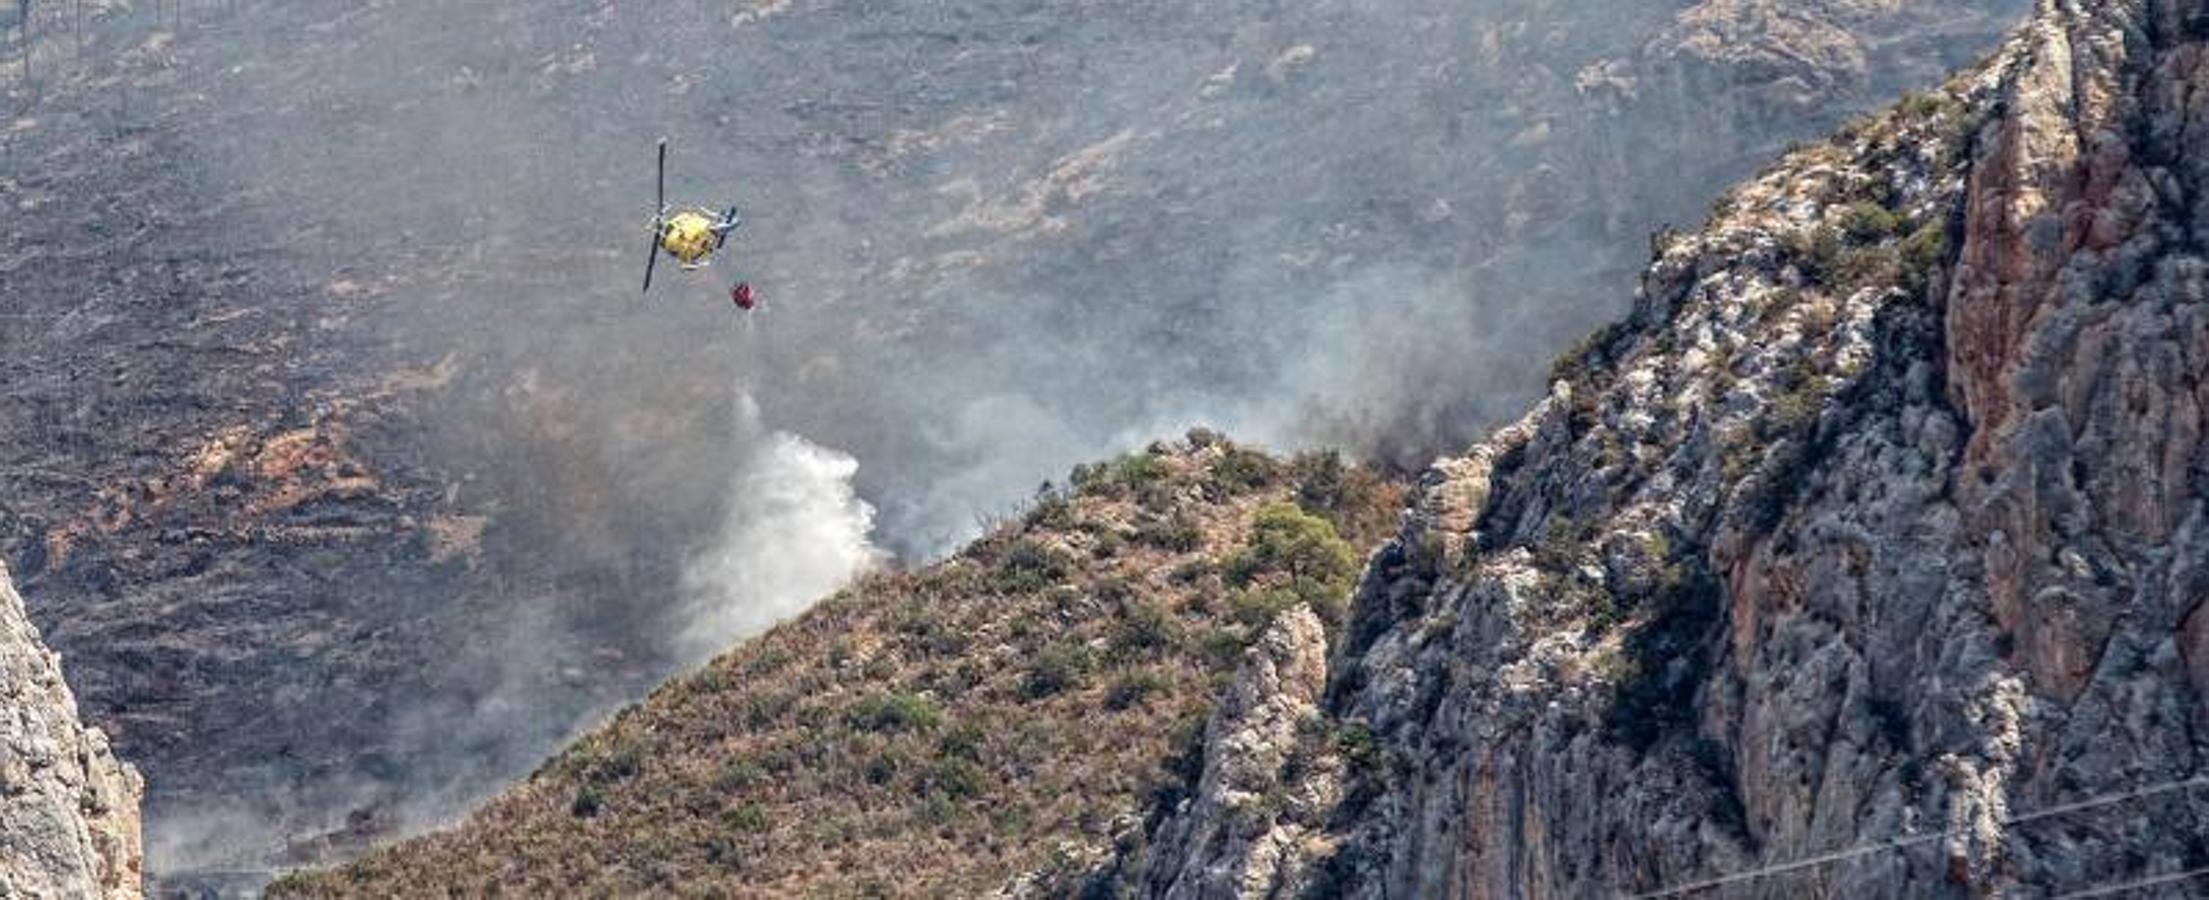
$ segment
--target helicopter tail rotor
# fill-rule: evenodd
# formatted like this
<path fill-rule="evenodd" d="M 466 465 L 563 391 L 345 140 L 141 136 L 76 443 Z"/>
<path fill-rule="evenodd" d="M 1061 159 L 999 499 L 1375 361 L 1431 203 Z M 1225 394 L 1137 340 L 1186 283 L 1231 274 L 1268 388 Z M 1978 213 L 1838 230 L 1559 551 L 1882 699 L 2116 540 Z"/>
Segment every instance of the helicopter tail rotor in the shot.
<path fill-rule="evenodd" d="M 736 207 L 731 206 L 720 218 L 713 230 L 716 238 L 715 249 L 719 249 L 724 246 L 730 233 L 742 224 Z"/>

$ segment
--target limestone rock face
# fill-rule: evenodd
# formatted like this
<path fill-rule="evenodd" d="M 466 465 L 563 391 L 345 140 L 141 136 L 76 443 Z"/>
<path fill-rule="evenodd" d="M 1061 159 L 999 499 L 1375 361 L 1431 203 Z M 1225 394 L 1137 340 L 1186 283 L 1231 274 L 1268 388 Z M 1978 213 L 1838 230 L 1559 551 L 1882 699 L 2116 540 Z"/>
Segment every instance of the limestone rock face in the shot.
<path fill-rule="evenodd" d="M 1333 808 L 1250 823 L 1198 803 L 1157 833 L 1151 854 L 1208 872 L 1280 872 L 1267 884 L 1172 896 L 1623 897 L 1712 880 L 1721 897 L 2061 897 L 2196 869 L 2209 851 L 2209 791 L 2193 785 L 2209 747 L 2209 455 L 2202 442 L 2209 364 L 2209 11 L 2196 0 L 2051 0 L 1992 60 L 1949 85 L 1789 158 L 1727 198 L 1701 233 L 1665 240 L 1631 318 L 1561 365 L 1551 394 L 1521 421 L 1429 474 L 1402 535 L 1376 557 L 1330 667 L 1324 727 L 1371 734 L 1373 762 L 1299 780 L 1329 785 Z M 1289 844 L 1242 841 L 1243 859 L 1220 859 L 1218 833 L 1261 834 L 1315 820 L 1327 825 Z M 1779 15 L 1780 4 L 1704 4 Z M 1218 728 L 1210 754 L 1233 750 Z"/>
<path fill-rule="evenodd" d="M 1194 796 L 1183 801 L 1178 815 L 1161 828 L 1161 843 L 1181 849 L 1177 855 L 1153 857 L 1145 882 L 1154 894 L 1174 900 L 1202 900 L 1267 896 L 1296 874 L 1283 866 L 1299 859 L 1298 842 L 1309 825 L 1298 821 L 1331 805 L 1339 780 L 1328 770 L 1304 768 L 1305 778 L 1283 777 L 1292 760 L 1313 761 L 1322 720 L 1318 706 L 1325 679 L 1325 636 L 1319 618 L 1307 607 L 1286 612 L 1247 654 L 1241 669 L 1207 725 L 1205 766 Z"/>
<path fill-rule="evenodd" d="M 58 657 L 42 644 L 4 567 L 0 567 L 0 896 L 30 900 L 117 900 L 142 897 L 139 806 L 144 786 L 135 770 L 115 757 L 101 731 L 80 724 L 75 700 L 63 679 Z"/>

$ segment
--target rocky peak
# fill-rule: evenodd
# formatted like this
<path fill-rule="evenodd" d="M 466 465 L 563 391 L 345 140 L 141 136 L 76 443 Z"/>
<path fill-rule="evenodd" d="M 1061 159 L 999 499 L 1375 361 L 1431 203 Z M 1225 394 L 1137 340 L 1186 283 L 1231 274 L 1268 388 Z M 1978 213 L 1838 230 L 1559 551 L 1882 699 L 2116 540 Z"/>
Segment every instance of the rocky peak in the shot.
<path fill-rule="evenodd" d="M 0 896 L 30 900 L 123 900 L 142 896 L 139 806 L 144 785 L 134 769 L 113 756 L 104 733 L 80 724 L 75 699 L 62 676 L 58 657 L 43 645 L 4 566 L 0 566 L 0 690 L 6 702 L 0 709 L 0 833 Z"/>
<path fill-rule="evenodd" d="M 1284 809 L 1255 829 L 1309 833 L 1263 865 L 1288 876 L 1205 896 L 1574 897 L 1641 893 L 1715 881 L 1742 897 L 2063 895 L 2186 871 L 2206 852 L 2200 797 L 2182 788 L 2202 764 L 2209 545 L 2202 424 L 2209 339 L 2202 238 L 2209 156 L 2187 141 L 2209 115 L 2209 12 L 2190 0 L 2051 3 L 1978 70 L 1799 152 L 1729 195 L 1698 234 L 1662 236 L 1634 315 L 1560 363 L 1550 395 L 1520 421 L 1428 473 L 1405 532 L 1376 557 L 1329 675 L 1327 726 L 1371 741 L 1332 741 L 1333 758 L 1302 769 L 1345 776 L 1332 809 Z M 1214 843 L 1160 841 L 1152 866 L 1233 871 L 1272 849 L 1255 842 L 1243 862 L 1218 859 Z M 1222 827 L 1195 820 L 1164 836 L 1207 835 Z"/>

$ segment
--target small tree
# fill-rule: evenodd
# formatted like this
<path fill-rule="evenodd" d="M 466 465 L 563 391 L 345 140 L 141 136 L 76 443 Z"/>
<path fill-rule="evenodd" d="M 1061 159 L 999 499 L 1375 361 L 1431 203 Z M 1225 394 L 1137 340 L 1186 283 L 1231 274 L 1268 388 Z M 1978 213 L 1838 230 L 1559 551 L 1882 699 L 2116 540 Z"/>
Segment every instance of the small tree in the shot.
<path fill-rule="evenodd" d="M 1326 519 L 1307 513 L 1293 504 L 1276 504 L 1261 509 L 1256 518 L 1249 547 L 1232 557 L 1227 564 L 1226 579 L 1239 589 L 1231 601 L 1240 618 L 1260 626 L 1285 609 L 1307 603 L 1331 622 L 1339 618 L 1342 602 L 1353 586 L 1359 560 L 1354 550 Z"/>

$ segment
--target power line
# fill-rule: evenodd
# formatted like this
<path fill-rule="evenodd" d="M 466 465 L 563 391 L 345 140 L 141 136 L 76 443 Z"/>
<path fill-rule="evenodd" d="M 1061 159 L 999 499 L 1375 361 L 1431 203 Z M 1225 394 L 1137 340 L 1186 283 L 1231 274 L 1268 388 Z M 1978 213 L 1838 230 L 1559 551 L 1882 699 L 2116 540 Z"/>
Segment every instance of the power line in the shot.
<path fill-rule="evenodd" d="M 2051 900 L 2085 900 L 2091 898 L 2107 897 L 2146 888 L 2178 883 L 2198 878 L 2209 876 L 2209 868 L 2200 868 L 2182 872 L 2159 876 L 2062 895 Z"/>
<path fill-rule="evenodd" d="M 1962 826 L 1939 831 L 1857 846 L 1756 869 L 1640 894 L 1628 895 L 1628 900 L 1655 900 L 1686 895 L 1711 889 L 1824 866 L 1834 863 L 1937 841 L 1962 833 Z M 2086 799 L 2005 818 L 1996 824 L 2007 827 L 2209 785 L 2209 775 L 2189 778 Z"/>

